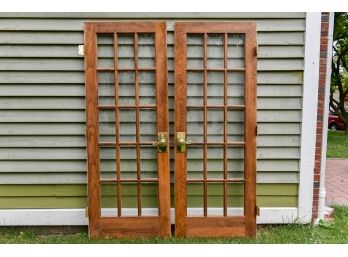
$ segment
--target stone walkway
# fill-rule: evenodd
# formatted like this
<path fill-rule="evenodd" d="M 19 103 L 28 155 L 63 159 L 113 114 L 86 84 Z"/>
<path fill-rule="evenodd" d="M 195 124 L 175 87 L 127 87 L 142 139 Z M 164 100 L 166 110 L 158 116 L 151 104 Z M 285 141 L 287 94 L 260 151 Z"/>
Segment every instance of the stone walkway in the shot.
<path fill-rule="evenodd" d="M 344 205 L 348 205 L 348 159 L 327 159 L 326 166 L 326 206 L 330 206 L 333 204 Z"/>

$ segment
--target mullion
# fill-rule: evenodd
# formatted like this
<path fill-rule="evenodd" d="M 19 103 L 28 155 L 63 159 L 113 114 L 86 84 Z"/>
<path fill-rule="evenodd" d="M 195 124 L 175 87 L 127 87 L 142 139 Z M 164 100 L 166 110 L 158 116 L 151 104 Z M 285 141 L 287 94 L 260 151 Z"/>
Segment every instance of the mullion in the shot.
<path fill-rule="evenodd" d="M 136 70 L 140 71 L 155 71 L 155 68 L 139 68 L 139 66 Z M 130 68 L 120 68 L 117 70 L 122 71 L 136 71 L 134 70 L 136 69 Z"/>
<path fill-rule="evenodd" d="M 136 108 L 136 153 L 137 181 L 137 194 L 138 212 L 138 216 L 141 216 L 142 212 L 141 193 L 141 185 L 140 181 L 141 177 L 140 170 L 140 143 L 139 145 L 140 139 L 140 126 L 139 95 L 139 81 L 138 60 L 138 33 L 134 33 L 134 58 L 135 80 L 135 98 L 136 104 L 135 102 Z"/>
<path fill-rule="evenodd" d="M 245 181 L 245 179 L 243 178 L 238 179 L 234 178 L 236 179 L 207 179 L 207 182 L 211 182 L 215 183 L 220 182 L 227 182 L 231 184 L 236 183 L 244 183 Z M 204 182 L 204 178 L 203 180 L 201 179 L 187 179 L 186 182 L 187 184 L 192 183 L 200 183 Z"/>
<path fill-rule="evenodd" d="M 245 71 L 245 68 L 230 68 L 224 67 L 226 68 L 206 68 L 207 71 L 215 71 L 219 72 L 228 71 L 236 72 L 241 71 Z M 204 68 L 188 68 L 187 71 L 192 72 L 198 72 L 203 71 L 206 69 Z"/>
<path fill-rule="evenodd" d="M 133 68 L 116 68 L 117 71 L 126 72 L 136 71 L 135 70 L 134 68 Z M 114 68 L 97 68 L 97 71 L 113 71 L 116 69 Z M 136 70 L 140 71 L 155 71 L 155 68 L 139 68 Z"/>
<path fill-rule="evenodd" d="M 130 141 L 126 141 L 120 142 L 119 140 L 118 146 L 121 147 L 136 147 L 136 142 Z M 226 142 L 226 145 L 232 147 L 242 147 L 246 144 L 245 143 L 244 141 L 235 141 L 231 142 Z M 104 147 L 110 147 L 117 146 L 117 142 L 98 142 L 99 146 Z M 225 142 L 207 142 L 206 145 L 212 147 L 219 147 L 224 146 Z M 138 144 L 141 146 L 150 146 L 157 142 L 158 141 L 145 141 Z M 205 144 L 204 142 L 192 142 L 191 144 L 190 142 L 190 147 L 201 146 Z M 170 147 L 174 147 L 174 145 L 170 144 Z"/>
<path fill-rule="evenodd" d="M 204 99 L 204 116 L 203 120 L 204 124 L 203 132 L 204 136 L 204 143 L 203 158 L 204 162 L 203 164 L 204 192 L 204 216 L 207 217 L 207 188 L 207 176 L 208 178 L 207 169 L 207 33 L 204 33 L 204 85 L 203 95 Z"/>
<path fill-rule="evenodd" d="M 244 141 L 236 142 L 238 141 L 228 142 L 222 142 L 216 141 L 218 142 L 205 142 L 207 143 L 201 142 L 194 142 L 190 143 L 190 147 L 197 145 L 196 146 L 207 144 L 205 145 L 214 146 L 224 146 L 226 144 L 228 146 L 244 146 L 245 144 L 245 142 Z"/>
<path fill-rule="evenodd" d="M 114 33 L 114 69 L 115 85 L 114 89 L 115 99 L 115 119 L 116 141 L 116 161 L 117 183 L 117 201 L 118 217 L 122 216 L 122 194 L 121 187 L 120 162 L 120 129 L 119 110 L 118 106 L 119 102 L 119 92 L 118 73 L 117 69 L 118 65 L 118 48 L 117 46 L 118 42 L 117 33 Z"/>
<path fill-rule="evenodd" d="M 132 105 L 117 105 L 119 106 L 111 105 L 98 105 L 98 109 L 111 110 L 116 109 L 114 108 L 123 109 L 134 109 L 138 108 L 145 109 L 157 109 L 156 105 L 149 105 L 151 104 L 145 105 L 141 105 L 139 104 L 138 106 Z"/>
<path fill-rule="evenodd" d="M 118 145 L 121 146 L 125 146 L 130 147 L 135 145 L 136 147 L 137 142 L 135 141 L 136 142 L 130 141 L 119 141 Z M 99 143 L 100 146 L 106 146 L 104 147 L 111 146 L 116 146 L 116 142 L 102 142 L 104 141 L 100 142 Z M 142 141 L 144 142 L 139 142 L 139 145 L 152 145 L 157 142 L 155 141 Z"/>
<path fill-rule="evenodd" d="M 124 183 L 128 183 L 137 182 L 139 181 L 145 183 L 158 183 L 158 179 L 141 179 L 143 180 L 133 179 L 126 178 L 122 179 L 123 184 Z M 117 182 L 117 178 L 116 180 L 114 179 L 102 179 L 101 178 L 100 183 L 106 184 L 107 183 L 113 184 L 113 183 Z"/>
<path fill-rule="evenodd" d="M 227 214 L 227 168 L 228 170 L 227 163 L 227 113 L 227 91 L 228 93 L 227 86 L 228 80 L 227 73 L 227 55 L 228 51 L 227 50 L 227 46 L 228 42 L 227 33 L 224 33 L 224 170 L 223 197 L 223 213 L 226 218 Z"/>
<path fill-rule="evenodd" d="M 208 109 L 222 109 L 226 108 L 228 109 L 243 110 L 245 109 L 245 105 L 229 105 L 225 104 L 227 105 L 211 105 L 205 106 Z M 204 109 L 204 106 L 199 105 L 189 105 L 188 104 L 187 109 L 197 109 L 199 110 Z"/>

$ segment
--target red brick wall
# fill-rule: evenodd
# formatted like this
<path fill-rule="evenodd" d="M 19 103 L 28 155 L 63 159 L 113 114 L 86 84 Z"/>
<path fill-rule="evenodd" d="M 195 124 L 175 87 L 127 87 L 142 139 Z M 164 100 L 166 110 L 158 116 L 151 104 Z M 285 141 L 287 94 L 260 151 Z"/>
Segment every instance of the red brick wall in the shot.
<path fill-rule="evenodd" d="M 324 107 L 325 95 L 326 77 L 327 61 L 327 52 L 329 20 L 329 12 L 323 12 L 321 16 L 321 29 L 320 52 L 319 77 L 318 98 L 317 118 L 316 141 L 315 161 L 314 174 L 313 204 L 313 213 L 312 218 L 314 219 L 318 217 L 318 210 L 319 194 L 320 182 L 321 162 L 322 146 L 323 124 Z"/>

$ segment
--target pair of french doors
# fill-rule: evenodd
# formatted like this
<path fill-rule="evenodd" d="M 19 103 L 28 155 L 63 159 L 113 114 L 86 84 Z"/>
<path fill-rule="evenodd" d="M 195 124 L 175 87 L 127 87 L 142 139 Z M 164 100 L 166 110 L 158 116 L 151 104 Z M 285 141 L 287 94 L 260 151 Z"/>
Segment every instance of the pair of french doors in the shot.
<path fill-rule="evenodd" d="M 174 53 L 174 135 L 170 133 L 169 118 L 167 51 L 167 37 L 166 22 L 85 22 L 86 127 L 88 174 L 88 206 L 89 234 L 91 238 L 108 237 L 165 237 L 171 235 L 171 223 L 175 225 L 175 235 L 180 237 L 191 236 L 253 236 L 256 232 L 256 40 L 256 28 L 254 23 L 239 23 L 231 22 L 219 23 L 203 22 L 197 23 L 179 22 L 175 24 Z M 170 173 L 170 162 L 171 152 L 174 157 L 174 187 L 171 188 Z M 174 197 L 174 215 L 171 215 L 171 192 Z"/>

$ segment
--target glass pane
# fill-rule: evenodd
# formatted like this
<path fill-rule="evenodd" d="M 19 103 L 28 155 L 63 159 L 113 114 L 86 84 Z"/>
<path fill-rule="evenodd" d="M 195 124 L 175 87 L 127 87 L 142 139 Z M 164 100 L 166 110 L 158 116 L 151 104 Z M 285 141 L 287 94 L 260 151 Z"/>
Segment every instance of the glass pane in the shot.
<path fill-rule="evenodd" d="M 228 105 L 243 105 L 244 103 L 244 72 L 228 72 L 228 79 L 227 77 L 228 83 Z"/>
<path fill-rule="evenodd" d="M 155 141 L 157 140 L 157 135 L 156 116 L 156 110 L 154 109 L 141 109 L 140 112 L 140 142 L 144 142 Z"/>
<path fill-rule="evenodd" d="M 227 67 L 230 68 L 244 68 L 244 35 L 242 34 L 228 34 L 228 54 Z"/>
<path fill-rule="evenodd" d="M 126 141 L 131 142 L 136 142 L 136 113 L 135 109 L 121 109 L 119 110 L 120 120 L 120 141 L 121 143 Z"/>
<path fill-rule="evenodd" d="M 203 105 L 203 97 L 204 79 L 203 72 L 187 72 L 187 105 Z"/>
<path fill-rule="evenodd" d="M 156 103 L 156 85 L 155 72 L 139 72 L 139 100 L 140 104 L 151 104 L 155 105 Z"/>
<path fill-rule="evenodd" d="M 112 147 L 100 147 L 99 154 L 99 158 L 100 158 L 99 162 L 100 168 L 100 178 L 103 179 L 116 179 L 116 148 Z"/>
<path fill-rule="evenodd" d="M 138 200 L 137 195 L 138 195 L 137 190 L 137 184 L 134 182 L 123 182 L 122 184 L 121 182 L 121 187 L 122 197 L 121 195 L 122 203 L 122 216 L 126 216 L 125 217 L 129 216 L 131 217 L 138 216 L 138 210 L 137 208 L 138 204 Z"/>
<path fill-rule="evenodd" d="M 224 105 L 224 73 L 222 72 L 208 72 L 207 100 L 208 105 Z"/>
<path fill-rule="evenodd" d="M 121 147 L 120 150 L 120 167 L 121 179 L 127 178 L 131 178 L 135 179 L 137 177 L 136 148 L 137 147 Z"/>
<path fill-rule="evenodd" d="M 118 52 L 118 68 L 134 68 L 134 34 L 127 34 L 119 33 L 117 34 Z"/>
<path fill-rule="evenodd" d="M 188 110 L 187 113 L 187 138 L 193 142 L 203 142 L 203 111 L 201 110 Z"/>
<path fill-rule="evenodd" d="M 115 111 L 113 110 L 99 110 L 99 141 L 102 142 L 116 142 L 116 141 L 115 132 L 116 134 L 115 125 Z"/>
<path fill-rule="evenodd" d="M 188 146 L 187 153 L 187 179 L 203 179 L 203 149 L 202 147 L 198 147 Z"/>
<path fill-rule="evenodd" d="M 105 184 L 101 183 L 100 188 L 100 197 L 101 213 L 101 217 L 116 217 L 117 215 L 117 183 L 107 184 Z"/>
<path fill-rule="evenodd" d="M 209 147 L 207 150 L 207 164 L 208 178 L 221 179 L 224 177 L 224 149 L 221 147 Z"/>
<path fill-rule="evenodd" d="M 99 98 L 98 99 L 98 104 L 101 105 L 113 105 L 115 104 L 115 100 L 114 95 L 115 89 L 114 72 L 98 72 L 97 76 L 98 78 L 98 94 Z"/>
<path fill-rule="evenodd" d="M 228 147 L 227 150 L 227 156 L 228 160 L 227 164 L 228 172 L 228 178 L 244 178 L 244 147 Z"/>
<path fill-rule="evenodd" d="M 187 37 L 187 67 L 188 69 L 192 69 L 203 68 L 204 51 L 203 42 L 203 34 L 188 34 Z"/>
<path fill-rule="evenodd" d="M 138 36 L 138 67 L 141 68 L 154 68 L 155 66 L 155 43 L 154 34 L 152 33 L 139 33 Z"/>
<path fill-rule="evenodd" d="M 106 157 L 100 157 L 100 178 L 103 179 L 116 179 L 116 161 L 111 159 L 106 159 Z M 113 150 L 115 154 L 116 157 L 116 149 L 112 148 L 109 148 Z"/>
<path fill-rule="evenodd" d="M 135 105 L 135 79 L 134 72 L 126 71 L 128 72 L 120 72 L 118 73 L 119 93 L 119 104 L 122 105 Z"/>
<path fill-rule="evenodd" d="M 244 140 L 244 111 L 242 110 L 228 110 L 227 119 L 228 123 L 227 130 L 228 128 L 228 133 L 227 138 L 228 142 L 243 142 Z"/>
<path fill-rule="evenodd" d="M 141 146 L 140 150 L 141 170 L 141 174 L 142 178 L 153 178 L 157 179 L 158 178 L 157 171 L 157 151 L 156 147 L 149 145 L 151 146 Z"/>
<path fill-rule="evenodd" d="M 222 216 L 223 214 L 223 208 L 224 190 L 223 183 L 208 183 L 207 186 L 207 194 L 208 216 Z"/>
<path fill-rule="evenodd" d="M 207 138 L 208 142 L 223 142 L 224 140 L 224 110 L 211 109 L 207 111 L 207 116 L 208 120 L 207 125 Z"/>
<path fill-rule="evenodd" d="M 142 201 L 142 216 L 157 216 L 159 215 L 158 206 L 158 184 L 156 183 L 142 183 L 141 186 L 141 191 L 142 195 L 141 199 Z"/>
<path fill-rule="evenodd" d="M 208 34 L 208 35 L 207 58 L 208 62 L 207 64 L 208 68 L 224 68 L 224 34 Z"/>
<path fill-rule="evenodd" d="M 203 198 L 203 183 L 188 183 L 187 188 L 187 207 L 189 208 L 187 211 L 187 216 L 203 216 L 203 203 L 204 205 Z"/>
<path fill-rule="evenodd" d="M 97 37 L 97 46 L 98 64 L 98 68 L 114 68 L 114 48 L 113 44 L 114 44 L 113 34 L 98 34 Z"/>
<path fill-rule="evenodd" d="M 244 213 L 244 184 L 242 183 L 228 183 L 227 186 L 227 195 L 228 193 L 227 201 L 228 211 L 228 215 L 232 216 L 237 215 L 243 215 Z"/>

